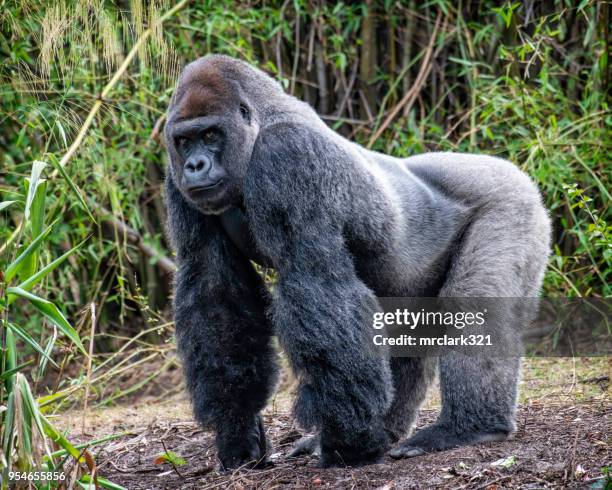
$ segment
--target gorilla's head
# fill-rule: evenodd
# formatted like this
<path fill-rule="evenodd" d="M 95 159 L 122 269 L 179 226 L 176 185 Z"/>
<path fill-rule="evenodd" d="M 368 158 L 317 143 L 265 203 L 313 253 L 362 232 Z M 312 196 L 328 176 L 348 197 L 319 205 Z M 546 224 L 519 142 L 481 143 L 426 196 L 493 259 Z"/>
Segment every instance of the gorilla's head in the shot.
<path fill-rule="evenodd" d="M 170 161 L 170 174 L 175 184 L 191 205 L 206 214 L 219 214 L 231 207 L 239 204 L 242 198 L 242 186 L 257 135 L 270 105 L 270 100 L 277 100 L 284 95 L 281 87 L 267 75 L 243 62 L 223 56 L 214 55 L 201 58 L 187 66 L 182 73 L 168 112 L 165 134 Z"/>

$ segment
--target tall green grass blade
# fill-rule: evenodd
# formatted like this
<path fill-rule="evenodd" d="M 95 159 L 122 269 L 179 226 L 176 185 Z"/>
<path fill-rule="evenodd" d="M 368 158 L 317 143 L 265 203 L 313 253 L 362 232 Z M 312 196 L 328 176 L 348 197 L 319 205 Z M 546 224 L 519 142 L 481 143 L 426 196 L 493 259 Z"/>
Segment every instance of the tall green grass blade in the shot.
<path fill-rule="evenodd" d="M 40 379 L 43 375 L 46 369 L 47 363 L 51 358 L 51 354 L 57 338 L 54 331 L 54 335 L 51 336 L 48 341 L 44 351 L 45 355 L 40 358 L 39 364 L 37 372 L 37 377 Z"/>
<path fill-rule="evenodd" d="M 34 416 L 32 409 L 30 400 L 28 397 L 29 387 L 23 374 L 16 375 L 15 396 L 16 417 L 15 418 L 15 431 L 17 435 L 17 467 L 22 471 L 31 469 L 35 465 L 33 448 L 32 443 L 32 423 Z"/>
<path fill-rule="evenodd" d="M 8 208 L 17 201 L 13 200 L 11 201 L 6 201 L 0 202 L 0 211 L 1 211 Z"/>
<path fill-rule="evenodd" d="M 17 366 L 16 359 L 16 347 L 15 338 L 13 332 L 9 329 L 6 330 L 5 345 L 5 350 L 4 354 L 5 358 L 5 363 L 4 368 L 8 371 L 14 370 Z M 5 380 L 5 387 L 7 392 L 11 392 L 14 388 L 15 378 L 14 376 L 8 376 Z"/>
<path fill-rule="evenodd" d="M 81 350 L 83 354 L 87 355 L 87 354 L 76 331 L 65 318 L 56 305 L 48 301 L 18 287 L 11 287 L 7 289 L 8 296 L 14 295 L 27 300 L 46 317 L 55 324 L 58 328 L 63 333 Z"/>
<path fill-rule="evenodd" d="M 92 447 L 113 440 L 123 437 L 131 433 L 129 432 L 122 432 L 117 434 L 114 434 L 80 444 L 76 444 L 73 446 L 77 449 L 82 449 L 88 447 Z M 55 458 L 65 456 L 68 452 L 64 449 L 62 449 L 51 453 L 50 457 Z"/>
<path fill-rule="evenodd" d="M 1 374 L 0 375 L 0 381 L 3 381 L 9 377 L 12 376 L 26 367 L 31 364 L 32 364 L 33 360 L 30 360 L 26 362 L 19 365 L 12 369 L 7 370 Z"/>
<path fill-rule="evenodd" d="M 36 340 L 31 337 L 28 332 L 21 328 L 16 325 L 8 323 L 9 331 L 13 332 L 19 336 L 22 340 L 33 348 L 37 352 L 42 356 L 52 363 L 56 367 L 60 368 L 55 362 Z"/>
<path fill-rule="evenodd" d="M 10 461 L 15 439 L 14 428 L 15 413 L 14 392 L 10 390 L 8 397 L 5 411 L 3 415 L 3 448 L 4 458 L 6 461 Z M 4 481 L 6 481 L 6 474 L 8 471 L 8 467 L 3 469 Z"/>

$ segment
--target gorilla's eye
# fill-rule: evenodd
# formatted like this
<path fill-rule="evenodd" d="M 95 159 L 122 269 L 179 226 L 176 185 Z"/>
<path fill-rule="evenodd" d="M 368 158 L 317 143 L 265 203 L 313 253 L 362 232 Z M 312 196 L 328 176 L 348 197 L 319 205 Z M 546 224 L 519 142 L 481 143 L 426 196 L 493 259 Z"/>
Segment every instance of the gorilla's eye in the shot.
<path fill-rule="evenodd" d="M 240 104 L 240 113 L 243 118 L 246 122 L 250 123 L 250 112 L 248 108 L 243 104 Z"/>
<path fill-rule="evenodd" d="M 208 129 L 210 130 L 205 131 L 204 135 L 203 136 L 206 143 L 211 143 L 215 141 L 216 139 L 216 135 L 214 130 Z"/>
<path fill-rule="evenodd" d="M 180 149 L 184 147 L 187 141 L 187 138 L 183 137 L 180 137 L 176 139 L 175 143 L 177 147 L 178 148 Z"/>

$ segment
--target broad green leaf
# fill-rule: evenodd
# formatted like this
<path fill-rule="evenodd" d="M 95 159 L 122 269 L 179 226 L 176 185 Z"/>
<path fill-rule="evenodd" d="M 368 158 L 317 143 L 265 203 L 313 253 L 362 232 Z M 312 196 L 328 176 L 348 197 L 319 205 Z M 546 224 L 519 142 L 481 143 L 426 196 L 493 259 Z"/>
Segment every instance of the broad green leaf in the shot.
<path fill-rule="evenodd" d="M 32 234 L 33 238 L 37 237 L 42 232 L 44 220 L 45 203 L 47 183 L 45 179 L 40 179 L 36 188 L 30 210 Z"/>
<path fill-rule="evenodd" d="M 64 167 L 54 160 L 51 160 L 51 163 L 55 169 L 59 172 L 67 183 L 84 210 L 89 216 L 93 223 L 96 223 L 96 221 L 92 213 L 91 213 L 81 192 L 79 189 L 67 173 Z"/>
<path fill-rule="evenodd" d="M 64 262 L 67 258 L 80 248 L 85 242 L 87 238 L 86 239 L 50 263 L 35 274 L 31 276 L 25 281 L 18 285 L 19 288 L 29 291 L 32 287 L 38 283 L 51 272 Z"/>
<path fill-rule="evenodd" d="M 10 323 L 8 325 L 10 331 L 12 331 L 20 337 L 25 342 L 29 345 L 42 356 L 52 363 L 54 366 L 59 367 L 52 358 L 50 358 L 46 352 L 39 343 L 31 337 L 25 330 L 18 326 Z"/>
<path fill-rule="evenodd" d="M 11 287 L 7 289 L 7 294 L 17 296 L 27 300 L 46 317 L 51 321 L 86 355 L 88 354 L 85 350 L 77 333 L 57 307 L 56 305 L 45 299 L 39 297 L 18 287 Z"/>
<path fill-rule="evenodd" d="M 31 232 L 31 239 L 36 239 L 42 232 L 44 220 L 44 207 L 47 183 L 44 179 L 40 179 L 36 185 L 32 201 L 30 205 L 30 218 L 29 220 Z M 24 260 L 23 264 L 18 273 L 21 281 L 26 279 L 35 273 L 37 265 L 37 258 L 38 254 L 36 251 Z M 28 197 L 31 184 L 27 181 L 28 187 Z"/>
<path fill-rule="evenodd" d="M 5 281 L 8 283 L 16 274 L 20 269 L 24 261 L 34 253 L 48 235 L 58 220 L 56 220 L 48 226 L 42 233 L 38 235 L 24 251 L 8 266 L 5 272 Z"/>

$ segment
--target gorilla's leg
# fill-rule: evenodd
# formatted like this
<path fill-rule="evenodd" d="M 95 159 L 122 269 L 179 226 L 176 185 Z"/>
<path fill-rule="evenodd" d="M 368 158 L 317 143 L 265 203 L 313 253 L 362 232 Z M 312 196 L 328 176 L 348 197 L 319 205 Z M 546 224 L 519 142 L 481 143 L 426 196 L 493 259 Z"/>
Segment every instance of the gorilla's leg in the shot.
<path fill-rule="evenodd" d="M 394 443 L 411 434 L 414 427 L 419 408 L 425 400 L 428 388 L 435 376 L 437 363 L 437 358 L 391 358 L 391 367 L 393 375 L 394 393 L 394 398 L 391 406 L 385 417 L 385 425 L 391 441 Z"/>
<path fill-rule="evenodd" d="M 447 279 L 439 295 L 445 297 L 468 298 L 515 298 L 536 296 L 540 287 L 548 251 L 548 219 L 540 204 L 531 206 L 505 198 L 475 221 L 467 231 L 450 268 Z M 520 366 L 520 358 L 466 356 L 459 353 L 451 353 L 440 357 L 440 380 L 442 396 L 442 411 L 435 424 L 419 431 L 390 453 L 391 457 L 402 458 L 442 450 L 462 445 L 507 438 L 514 430 Z M 500 308 L 499 326 L 514 327 L 521 332 L 531 310 L 523 310 L 517 301 L 518 308 Z"/>
<path fill-rule="evenodd" d="M 489 441 L 504 440 L 515 430 L 514 421 L 520 358 L 498 359 L 477 358 L 458 354 L 450 354 L 440 357 L 440 376 L 442 396 L 442 411 L 435 424 L 419 431 L 400 446 L 391 451 L 390 455 L 396 458 L 416 456 L 424 453 L 444 450 L 463 445 Z"/>
<path fill-rule="evenodd" d="M 249 462 L 265 462 L 267 446 L 263 425 L 259 413 L 264 407 L 275 385 L 276 369 L 271 339 L 272 329 L 264 311 L 269 302 L 263 283 L 251 265 L 229 241 L 215 216 L 205 216 L 189 208 L 172 183 L 168 181 L 167 192 L 170 231 L 177 253 L 178 264 L 174 303 L 177 344 L 183 362 L 187 386 L 190 392 L 196 417 L 201 424 L 215 430 L 219 458 L 224 468 L 234 468 Z"/>

